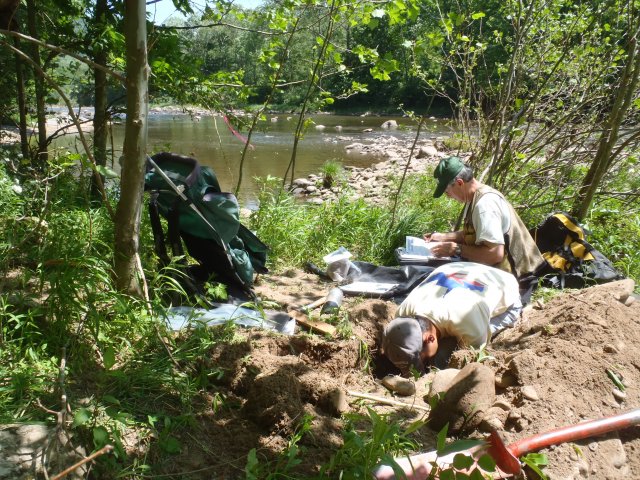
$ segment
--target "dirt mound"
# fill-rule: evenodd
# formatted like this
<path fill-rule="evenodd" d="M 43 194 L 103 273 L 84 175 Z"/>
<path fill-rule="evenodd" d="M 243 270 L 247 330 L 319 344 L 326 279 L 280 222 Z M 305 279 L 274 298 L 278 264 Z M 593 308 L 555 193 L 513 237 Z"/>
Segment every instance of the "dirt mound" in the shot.
<path fill-rule="evenodd" d="M 425 418 L 425 412 L 405 406 L 391 406 L 365 400 L 352 394 L 362 394 L 427 407 L 423 399 L 432 376 L 424 376 L 416 382 L 416 397 L 395 397 L 380 384 L 380 378 L 394 369 L 377 351 L 381 327 L 394 316 L 396 305 L 385 300 L 346 298 L 342 310 L 348 313 L 350 331 L 343 332 L 344 339 L 327 338 L 302 331 L 290 337 L 253 330 L 243 331 L 244 339 L 232 345 L 215 345 L 206 361 L 207 367 L 223 372 L 209 401 L 214 406 L 213 397 L 223 398 L 222 405 L 201 415 L 182 445 L 189 445 L 166 468 L 167 472 L 189 472 L 189 478 L 243 478 L 248 452 L 255 447 L 260 462 L 273 458 L 287 446 L 287 441 L 306 418 L 309 431 L 300 441 L 303 463 L 295 473 L 300 478 L 312 476 L 341 445 L 343 422 L 340 415 L 345 411 L 365 413 L 365 404 L 381 412 L 394 412 L 401 420 Z M 496 374 L 496 402 L 503 411 L 500 434 L 508 443 L 551 429 L 640 407 L 640 303 L 627 300 L 634 283 L 627 281 L 601 287 L 566 292 L 550 301 L 526 312 L 520 324 L 500 334 L 487 352 L 494 358 L 483 362 Z M 550 461 L 546 472 L 553 478 L 640 478 L 640 426 L 627 430 L 545 449 Z M 263 276 L 256 289 L 262 298 L 275 300 L 284 309 L 313 302 L 333 287 L 316 276 L 292 270 L 283 276 Z M 426 451 L 434 448 L 435 432 L 424 427 L 415 436 Z M 451 360 L 460 368 L 470 353 L 462 351 Z M 624 391 L 616 390 L 611 374 L 622 380 Z M 485 436 L 477 430 L 471 436 Z"/>

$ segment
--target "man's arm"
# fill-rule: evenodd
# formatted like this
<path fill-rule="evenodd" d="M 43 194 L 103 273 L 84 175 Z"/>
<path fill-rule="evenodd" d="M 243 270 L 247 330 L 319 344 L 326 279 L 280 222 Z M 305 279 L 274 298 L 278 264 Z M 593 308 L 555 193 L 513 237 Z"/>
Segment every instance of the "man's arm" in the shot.
<path fill-rule="evenodd" d="M 458 245 L 460 248 L 460 255 L 463 259 L 491 266 L 501 262 L 504 256 L 504 245 L 485 242 L 479 245 L 466 245 L 452 241 L 442 241 L 434 245 L 431 249 L 434 255 L 439 256 L 455 256 Z"/>
<path fill-rule="evenodd" d="M 452 242 L 461 244 L 464 240 L 463 230 L 458 231 L 445 233 L 434 232 L 432 233 L 426 233 L 423 237 L 425 241 L 430 242 Z"/>

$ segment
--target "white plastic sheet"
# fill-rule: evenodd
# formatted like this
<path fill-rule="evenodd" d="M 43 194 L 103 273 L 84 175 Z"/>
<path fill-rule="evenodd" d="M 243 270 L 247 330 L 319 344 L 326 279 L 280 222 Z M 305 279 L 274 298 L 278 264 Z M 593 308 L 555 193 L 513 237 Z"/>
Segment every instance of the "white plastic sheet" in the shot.
<path fill-rule="evenodd" d="M 265 312 L 263 316 L 261 312 L 244 307 L 228 304 L 224 304 L 212 309 L 207 309 L 182 306 L 168 309 L 166 318 L 168 325 L 172 330 L 177 331 L 184 328 L 221 325 L 231 321 L 237 325 L 245 327 L 256 327 L 275 331 L 292 336 L 295 330 L 295 319 L 283 312 Z"/>

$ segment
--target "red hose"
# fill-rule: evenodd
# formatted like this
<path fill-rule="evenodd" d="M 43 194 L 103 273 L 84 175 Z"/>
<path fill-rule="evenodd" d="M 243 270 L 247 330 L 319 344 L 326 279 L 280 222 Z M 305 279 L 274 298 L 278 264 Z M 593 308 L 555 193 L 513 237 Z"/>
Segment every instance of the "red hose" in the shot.
<path fill-rule="evenodd" d="M 507 449 L 516 457 L 553 445 L 560 444 L 565 442 L 578 440 L 614 431 L 636 425 L 640 423 L 640 409 L 636 409 L 625 413 L 611 416 L 596 420 L 587 421 L 574 425 L 563 427 L 522 439 L 509 445 Z"/>

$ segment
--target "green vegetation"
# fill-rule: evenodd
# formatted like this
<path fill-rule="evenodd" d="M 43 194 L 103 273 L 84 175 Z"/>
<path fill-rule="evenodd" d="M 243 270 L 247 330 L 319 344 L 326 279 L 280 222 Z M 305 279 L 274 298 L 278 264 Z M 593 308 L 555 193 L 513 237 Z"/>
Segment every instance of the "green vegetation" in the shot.
<path fill-rule="evenodd" d="M 73 168 L 63 171 L 51 185 L 30 185 L 32 195 L 25 195 L 24 182 L 0 170 L 0 202 L 5 212 L 0 239 L 4 254 L 1 266 L 5 280 L 0 299 L 0 373 L 0 420 L 7 422 L 51 419 L 48 413 L 35 406 L 41 404 L 51 411 L 64 411 L 60 393 L 66 392 L 72 414 L 71 431 L 85 444 L 97 449 L 109 444 L 115 446 L 114 454 L 98 464 L 106 472 L 143 473 L 159 459 L 181 450 L 180 433 L 189 426 L 205 401 L 216 411 L 233 407 L 233 402 L 220 394 L 215 384 L 224 372 L 202 362 L 216 344 L 235 342 L 235 326 L 196 330 L 182 337 L 169 334 L 159 314 L 167 294 L 181 290 L 175 281 L 156 273 L 149 226 L 143 221 L 141 253 L 152 294 L 149 302 L 117 292 L 112 282 L 109 262 L 113 229 L 105 208 L 91 208 L 89 199 L 78 195 L 82 188 Z M 279 180 L 264 180 L 260 208 L 251 216 L 250 225 L 272 247 L 271 268 L 299 267 L 306 261 L 319 261 L 323 254 L 345 245 L 359 259 L 385 265 L 393 262 L 391 253 L 406 235 L 449 228 L 460 207 L 444 199 L 437 209 L 432 198 L 433 179 L 426 175 L 407 181 L 395 226 L 390 226 L 391 210 L 344 197 L 335 202 L 317 206 L 298 203 L 279 188 Z M 406 427 L 370 412 L 370 427 L 346 428 L 344 448 L 325 466 L 328 472 L 364 472 L 386 459 L 413 448 L 409 434 L 415 426 Z M 307 430 L 302 422 L 280 459 L 263 459 L 257 451 L 247 458 L 247 478 L 276 478 L 295 470 L 302 451 L 296 446 Z M 615 263 L 638 280 L 640 273 L 631 253 L 640 248 L 638 235 L 626 237 L 624 244 L 597 244 L 604 251 L 620 251 Z M 134 430 L 151 447 L 146 458 L 129 459 L 124 453 L 123 439 Z M 636 220 L 622 219 L 610 202 L 607 212 L 596 208 L 598 222 L 593 222 L 594 237 L 606 239 L 603 215 L 610 214 L 621 225 L 637 225 Z M 57 201 L 55 209 L 45 208 L 38 194 L 47 190 Z M 339 312 L 334 318 L 344 336 L 350 335 L 348 323 Z M 460 469 L 467 460 L 459 459 L 457 465 Z M 13 187 L 22 183 L 23 190 Z"/>
<path fill-rule="evenodd" d="M 356 415 L 347 416 L 348 421 L 344 435 L 344 443 L 342 447 L 331 459 L 322 472 L 322 478 L 353 478 L 364 479 L 369 477 L 374 469 L 383 463 L 398 467 L 394 457 L 415 449 L 416 445 L 410 438 L 410 434 L 425 425 L 423 421 L 415 421 L 405 429 L 387 415 L 380 415 L 370 408 L 367 408 L 368 416 Z"/>
<path fill-rule="evenodd" d="M 331 188 L 335 183 L 339 183 L 344 175 L 344 171 L 343 166 L 341 162 L 337 160 L 328 160 L 323 164 L 321 168 L 320 173 L 323 179 L 323 188 Z"/>
<path fill-rule="evenodd" d="M 467 151 L 482 180 L 507 194 L 528 226 L 537 224 L 552 210 L 573 212 L 593 232 L 590 241 L 615 263 L 616 267 L 640 284 L 639 152 L 640 58 L 637 41 L 640 24 L 637 1 L 575 2 L 571 0 L 482 2 L 423 1 L 349 2 L 345 0 L 268 2 L 256 9 L 242 9 L 227 1 L 212 1 L 198 14 L 188 0 L 174 0 L 175 7 L 190 17 L 173 25 L 156 26 L 144 20 L 144 3 L 98 0 L 67 2 L 4 2 L 0 15 L 1 123 L 17 127 L 20 140 L 16 147 L 0 147 L 0 416 L 1 422 L 56 421 L 90 452 L 112 444 L 115 453 L 98 460 L 95 474 L 98 478 L 143 476 L 163 467 L 183 447 L 180 436 L 206 407 L 218 413 L 238 406 L 217 389 L 216 383 L 225 373 L 205 362 L 214 346 L 237 341 L 233 324 L 177 336 L 167 330 L 162 314 L 169 299 L 184 299 L 185 293 L 171 274 L 158 275 L 142 192 L 149 101 L 225 113 L 239 129 L 248 127 L 247 145 L 238 160 L 239 188 L 250 137 L 267 110 L 290 111 L 298 117 L 288 174 L 295 179 L 296 148 L 309 124 L 309 111 L 401 111 L 420 121 L 419 114 L 443 113 L 450 117 L 453 134 L 442 142 L 451 149 Z M 271 247 L 271 269 L 298 267 L 344 245 L 359 260 L 388 265 L 405 236 L 453 229 L 460 212 L 457 203 L 431 198 L 433 178 L 391 179 L 399 192 L 398 202 L 375 206 L 348 197 L 348 188 L 338 201 L 318 206 L 299 204 L 280 188 L 286 179 L 263 179 L 259 206 L 248 225 Z M 415 448 L 410 435 L 419 425 L 403 426 L 370 410 L 368 418 L 350 419 L 343 445 L 323 471 L 365 478 L 379 461 Z M 92 133 L 81 135 L 82 154 L 54 154 L 49 145 L 61 132 L 46 132 L 46 105 L 62 103 L 76 124 L 78 105 L 93 105 L 96 119 Z M 301 440 L 308 432 L 310 418 L 303 418 L 278 459 L 263 458 L 257 449 L 248 454 L 245 471 L 247 478 L 287 478 L 299 465 Z M 109 122 L 120 112 L 128 114 L 125 147 L 108 143 Z M 133 430 L 144 448 L 137 458 L 126 458 L 124 443 Z M 330 161 L 322 168 L 326 184 L 340 183 L 340 164 Z M 117 163 L 121 154 L 120 184 L 110 180 L 107 158 Z M 207 295 L 225 298 L 224 288 L 209 284 Z M 535 471 L 544 459 L 533 456 L 524 461 Z M 345 321 L 336 318 L 343 336 L 350 333 Z M 468 467 L 469 458 L 461 455 L 455 466 Z M 438 437 L 438 453 L 445 454 L 444 436 Z M 441 478 L 458 477 L 443 470 Z"/>

